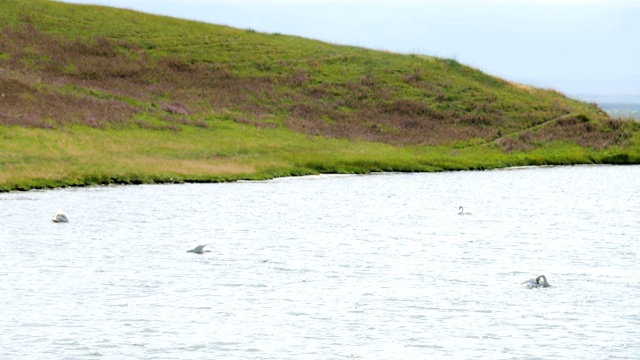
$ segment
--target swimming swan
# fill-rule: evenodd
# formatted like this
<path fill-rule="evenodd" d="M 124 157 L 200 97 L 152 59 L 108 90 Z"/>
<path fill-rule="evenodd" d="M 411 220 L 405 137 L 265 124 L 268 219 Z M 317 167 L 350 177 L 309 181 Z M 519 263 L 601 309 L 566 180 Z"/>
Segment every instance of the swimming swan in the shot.
<path fill-rule="evenodd" d="M 535 278 L 529 279 L 521 283 L 521 285 L 525 285 L 528 287 L 536 288 L 539 287 L 548 287 L 552 286 L 548 283 L 545 275 L 541 275 Z"/>
<path fill-rule="evenodd" d="M 59 210 L 60 211 L 57 211 L 51 219 L 51 221 L 58 223 L 59 222 L 68 222 L 69 220 L 66 214 L 63 212 Z"/>
<path fill-rule="evenodd" d="M 457 214 L 462 215 L 471 215 L 473 214 L 469 212 L 465 213 L 464 210 L 463 206 L 460 206 L 459 208 L 460 212 Z"/>
<path fill-rule="evenodd" d="M 202 254 L 206 252 L 211 252 L 211 250 L 205 248 L 211 244 L 202 244 L 204 245 L 199 245 L 194 248 L 195 249 L 187 250 L 187 252 Z"/>

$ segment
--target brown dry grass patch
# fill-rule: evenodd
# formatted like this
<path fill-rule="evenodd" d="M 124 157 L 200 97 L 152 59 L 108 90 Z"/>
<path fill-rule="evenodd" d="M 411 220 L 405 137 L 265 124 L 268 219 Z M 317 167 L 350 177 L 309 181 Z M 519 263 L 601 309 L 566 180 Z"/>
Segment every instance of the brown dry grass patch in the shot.
<path fill-rule="evenodd" d="M 166 173 L 173 173 L 181 175 L 200 176 L 238 175 L 255 173 L 255 167 L 250 165 L 240 164 L 228 161 L 212 160 L 186 160 L 168 159 L 146 158 L 137 158 L 135 159 L 124 159 L 117 161 L 122 168 L 128 168 L 147 173 L 155 173 L 159 174 Z"/>

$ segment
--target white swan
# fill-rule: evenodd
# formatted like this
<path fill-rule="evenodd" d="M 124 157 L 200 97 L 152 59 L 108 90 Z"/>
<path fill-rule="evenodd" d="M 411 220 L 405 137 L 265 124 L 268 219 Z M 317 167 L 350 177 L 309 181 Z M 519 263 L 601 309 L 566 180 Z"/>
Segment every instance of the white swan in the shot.
<path fill-rule="evenodd" d="M 529 279 L 521 283 L 521 285 L 524 285 L 528 287 L 536 287 L 534 288 L 541 287 L 550 287 L 551 285 L 549 284 L 545 275 L 539 275 L 539 276 L 535 278 Z"/>
<path fill-rule="evenodd" d="M 192 249 L 186 251 L 188 252 L 200 254 L 202 254 L 206 252 L 211 252 L 211 250 L 205 248 L 211 244 L 202 244 L 204 245 L 199 245 Z"/>
<path fill-rule="evenodd" d="M 51 221 L 58 223 L 59 222 L 68 222 L 69 220 L 66 214 L 63 212 L 59 210 L 58 210 L 51 219 Z"/>
<path fill-rule="evenodd" d="M 463 206 L 460 206 L 459 208 L 460 212 L 457 214 L 462 215 L 471 215 L 473 214 L 469 212 L 465 213 L 464 210 Z"/>

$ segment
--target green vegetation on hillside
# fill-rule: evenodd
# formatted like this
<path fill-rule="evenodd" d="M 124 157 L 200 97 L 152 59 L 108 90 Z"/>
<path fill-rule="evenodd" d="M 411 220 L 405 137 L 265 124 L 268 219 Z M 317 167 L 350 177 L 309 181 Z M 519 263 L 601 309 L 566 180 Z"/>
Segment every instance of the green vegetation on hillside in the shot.
<path fill-rule="evenodd" d="M 0 185 L 0 190 L 7 190 L 93 184 L 183 181 L 222 181 L 332 172 L 364 173 L 372 171 L 428 171 L 482 169 L 522 165 L 593 163 L 640 163 L 639 126 L 637 122 L 612 118 L 595 105 L 576 101 L 556 92 L 511 83 L 450 60 L 418 55 L 406 55 L 331 44 L 290 36 L 262 33 L 105 7 L 74 5 L 42 0 L 5 0 L 0 3 Z"/>

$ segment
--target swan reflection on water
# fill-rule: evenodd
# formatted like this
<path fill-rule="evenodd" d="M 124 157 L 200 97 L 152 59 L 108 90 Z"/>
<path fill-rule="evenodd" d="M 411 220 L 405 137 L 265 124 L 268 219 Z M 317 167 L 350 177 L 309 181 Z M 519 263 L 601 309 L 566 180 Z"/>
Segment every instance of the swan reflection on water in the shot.
<path fill-rule="evenodd" d="M 68 222 L 69 220 L 67 216 L 63 211 L 59 210 L 58 210 L 51 219 L 51 221 L 58 223 L 63 222 Z"/>
<path fill-rule="evenodd" d="M 192 249 L 188 250 L 187 251 L 187 252 L 199 254 L 202 254 L 206 252 L 211 252 L 211 250 L 207 248 L 210 244 L 202 244 L 204 245 L 199 245 Z"/>
<path fill-rule="evenodd" d="M 532 288 L 545 287 L 550 287 L 551 285 L 549 284 L 545 275 L 539 275 L 539 276 L 535 278 L 529 279 L 521 283 L 521 285 L 526 285 L 524 286 Z"/>

